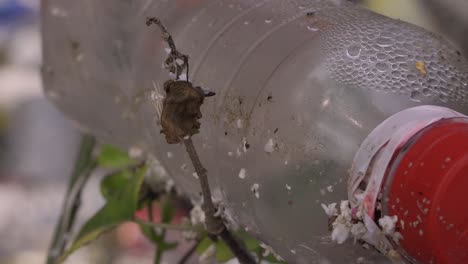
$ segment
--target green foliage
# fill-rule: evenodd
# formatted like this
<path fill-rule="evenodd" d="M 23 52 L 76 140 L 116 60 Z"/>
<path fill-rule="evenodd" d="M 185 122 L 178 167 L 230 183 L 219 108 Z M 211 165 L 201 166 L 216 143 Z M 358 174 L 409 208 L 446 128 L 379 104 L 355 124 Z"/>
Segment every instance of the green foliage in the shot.
<path fill-rule="evenodd" d="M 142 163 L 132 159 L 127 153 L 113 146 L 105 145 L 94 160 L 90 154 L 92 147 L 88 147 L 86 159 L 77 160 L 78 167 L 95 168 L 96 166 L 114 171 L 101 181 L 100 191 L 107 203 L 82 226 L 70 247 L 60 256 L 56 263 L 61 263 L 71 254 L 83 246 L 95 240 L 104 233 L 127 221 L 133 221 L 138 223 L 141 231 L 149 241 L 155 245 L 156 249 L 154 263 L 160 263 L 164 252 L 174 249 L 179 244 L 166 241 L 166 228 L 172 228 L 183 230 L 188 227 L 171 225 L 176 209 L 173 194 L 166 193 L 155 195 L 143 195 L 141 194 L 152 190 L 142 188 L 144 177 L 148 169 Z M 221 240 L 214 241 L 202 230 L 198 230 L 198 236 L 201 240 L 196 249 L 197 254 L 202 254 L 213 244 L 216 248 L 216 258 L 218 262 L 223 263 L 235 257 L 228 246 Z M 244 232 L 237 232 L 237 237 L 243 240 L 248 250 L 257 256 L 259 260 L 266 260 L 271 263 L 286 263 L 277 260 L 272 254 L 264 257 L 265 250 L 256 239 Z M 161 208 L 161 223 L 154 223 L 153 214 L 153 199 L 158 196 L 158 201 Z M 135 213 L 146 204 L 149 221 L 143 221 L 135 218 Z M 71 180 L 72 183 L 76 182 L 78 175 L 84 174 L 81 168 Z M 92 172 L 88 168 L 85 178 Z M 193 230 L 197 230 L 195 226 Z"/>
<path fill-rule="evenodd" d="M 228 246 L 221 240 L 214 241 L 207 236 L 199 243 L 196 249 L 197 254 L 201 254 L 204 252 L 213 244 L 216 248 L 216 260 L 221 263 L 226 262 L 235 257 L 234 256 Z M 257 255 L 258 258 L 268 261 L 270 263 L 287 263 L 276 259 L 276 258 L 272 253 L 264 257 L 265 249 L 260 246 L 260 241 L 259 241 L 250 235 L 244 232 L 237 232 L 236 234 L 238 238 L 242 239 L 245 244 L 246 248 L 251 252 Z"/>
<path fill-rule="evenodd" d="M 120 169 L 125 168 L 129 166 L 135 165 L 137 162 L 133 159 L 125 152 L 113 146 L 109 145 L 103 145 L 100 154 L 97 158 L 98 165 L 103 168 L 116 169 Z"/>
<path fill-rule="evenodd" d="M 146 172 L 146 167 L 142 167 L 133 171 L 125 170 L 119 173 L 110 175 L 110 179 L 106 179 L 103 183 L 102 190 L 106 190 L 107 202 L 101 210 L 100 210 L 84 224 L 71 246 L 59 259 L 58 263 L 62 262 L 72 253 L 84 245 L 97 239 L 100 235 L 109 230 L 124 222 L 132 220 L 135 212 L 137 210 L 138 196 L 138 192 Z M 111 185 L 113 187 L 112 191 L 108 191 Z M 106 183 L 113 183 L 109 186 L 106 186 Z M 118 179 L 118 181 L 114 180 L 109 180 L 112 179 Z"/>
<path fill-rule="evenodd" d="M 151 241 L 155 244 L 156 248 L 155 263 L 160 263 L 162 255 L 165 251 L 171 250 L 177 247 L 178 243 L 170 243 L 165 240 L 166 233 L 166 229 L 161 229 L 158 233 L 153 227 L 140 223 L 140 228 L 143 234 Z M 172 220 L 175 213 L 175 208 L 169 199 L 160 199 L 166 201 L 162 201 L 162 215 L 161 219 L 163 223 L 169 224 Z M 152 201 L 148 201 L 147 210 L 151 221 L 153 220 L 152 213 L 153 208 L 152 207 Z"/>

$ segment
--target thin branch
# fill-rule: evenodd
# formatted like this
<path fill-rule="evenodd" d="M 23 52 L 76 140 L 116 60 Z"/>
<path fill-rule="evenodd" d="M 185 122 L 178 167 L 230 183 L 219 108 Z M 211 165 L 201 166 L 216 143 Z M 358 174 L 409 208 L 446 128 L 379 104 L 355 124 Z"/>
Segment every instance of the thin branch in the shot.
<path fill-rule="evenodd" d="M 198 246 L 201 242 L 202 241 L 201 239 L 197 239 L 193 245 L 190 248 L 183 256 L 179 261 L 178 264 L 185 264 L 190 258 L 193 254 L 194 253 L 195 253 Z"/>
<path fill-rule="evenodd" d="M 221 239 L 225 242 L 239 261 L 241 263 L 245 264 L 249 264 L 256 263 L 255 259 L 253 257 L 249 252 L 246 247 L 244 243 L 236 237 L 235 237 L 233 233 L 231 232 L 226 228 L 220 234 Z"/>
<path fill-rule="evenodd" d="M 169 64 L 175 65 L 174 70 L 175 75 L 176 73 L 176 79 L 178 80 L 182 72 L 181 72 L 185 67 L 186 71 L 186 81 L 190 80 L 189 79 L 189 73 L 188 56 L 179 52 L 177 49 L 172 37 L 164 25 L 159 19 L 155 17 L 150 17 L 152 18 L 147 18 L 146 23 L 147 26 L 154 24 L 159 27 L 162 32 L 163 38 L 168 44 L 170 49 L 170 53 L 168 57 L 165 62 L 166 65 L 169 66 Z M 177 58 L 183 61 L 183 65 L 178 65 Z"/>
<path fill-rule="evenodd" d="M 167 42 L 171 50 L 165 62 L 168 67 L 169 71 L 175 71 L 177 81 L 180 75 L 179 69 L 187 69 L 187 83 L 166 82 L 165 86 L 166 94 L 163 104 L 163 113 L 161 116 L 162 132 L 166 135 L 166 139 L 169 144 L 179 143 L 182 137 L 187 152 L 198 175 L 203 197 L 203 203 L 202 208 L 205 214 L 205 220 L 207 232 L 211 236 L 219 236 L 229 247 L 240 263 L 245 264 L 256 264 L 256 261 L 246 248 L 242 241 L 238 240 L 227 228 L 222 218 L 215 216 L 216 212 L 216 208 L 213 202 L 207 174 L 207 171 L 202 164 L 190 137 L 194 134 L 198 133 L 199 123 L 196 119 L 201 118 L 201 114 L 199 109 L 205 97 L 214 95 L 214 93 L 205 92 L 199 87 L 194 87 L 189 81 L 189 70 L 188 56 L 181 53 L 177 50 L 172 37 L 161 21 L 156 17 L 146 19 L 147 26 L 154 24 L 158 26 L 162 31 L 164 40 Z M 178 65 L 177 59 L 183 60 L 183 65 Z M 200 92 L 196 89 L 200 89 L 203 93 L 200 99 Z M 175 68 L 169 67 L 172 64 Z"/>
<path fill-rule="evenodd" d="M 92 172 L 96 166 L 96 162 L 92 159 L 92 153 L 96 143 L 95 137 L 88 135 L 84 135 L 82 138 L 78 155 L 76 160 L 74 169 L 70 180 L 62 210 L 48 253 L 47 260 L 47 264 L 53 264 L 57 261 L 58 257 L 62 255 L 70 237 L 77 213 L 81 203 L 81 196 L 82 190 Z"/>
<path fill-rule="evenodd" d="M 216 208 L 213 203 L 207 175 L 207 171 L 203 166 L 201 162 L 191 139 L 192 138 L 184 139 L 184 144 L 198 176 L 202 191 L 203 199 L 203 210 L 205 213 L 207 230 L 210 234 L 218 236 L 227 244 L 240 263 L 245 264 L 255 264 L 256 262 L 243 243 L 239 240 L 229 231 L 221 218 L 215 216 Z"/>

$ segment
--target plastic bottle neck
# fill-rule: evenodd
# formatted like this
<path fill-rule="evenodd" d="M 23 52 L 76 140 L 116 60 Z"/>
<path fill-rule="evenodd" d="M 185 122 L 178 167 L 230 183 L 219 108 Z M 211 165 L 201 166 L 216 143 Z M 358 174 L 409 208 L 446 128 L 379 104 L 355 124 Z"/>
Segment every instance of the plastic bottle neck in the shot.
<path fill-rule="evenodd" d="M 396 215 L 399 220 L 398 225 L 399 231 L 404 237 L 400 244 L 406 256 L 424 263 L 468 263 L 468 201 L 467 197 L 468 189 L 468 117 L 455 117 L 438 121 L 423 129 L 408 140 L 397 152 L 389 167 L 385 185 L 383 199 L 388 202 L 383 203 L 383 215 Z"/>
<path fill-rule="evenodd" d="M 404 236 L 400 247 L 386 239 L 375 238 L 373 243 L 390 243 L 408 259 L 426 262 L 435 261 L 439 263 L 468 263 L 468 255 L 465 250 L 468 246 L 468 206 L 458 206 L 463 200 L 463 190 L 468 190 L 468 117 L 449 109 L 435 106 L 420 106 L 402 111 L 390 117 L 375 128 L 363 142 L 355 156 L 348 183 L 348 195 L 353 208 L 362 208 L 366 218 L 375 221 L 366 227 L 376 229 L 376 216 L 393 215 L 398 217 L 397 230 Z M 439 219 L 450 216 L 450 223 L 441 226 Z M 434 243 L 439 237 L 443 237 L 451 242 Z M 450 227 L 456 231 L 450 233 L 442 231 Z M 443 252 L 450 252 L 450 256 Z"/>

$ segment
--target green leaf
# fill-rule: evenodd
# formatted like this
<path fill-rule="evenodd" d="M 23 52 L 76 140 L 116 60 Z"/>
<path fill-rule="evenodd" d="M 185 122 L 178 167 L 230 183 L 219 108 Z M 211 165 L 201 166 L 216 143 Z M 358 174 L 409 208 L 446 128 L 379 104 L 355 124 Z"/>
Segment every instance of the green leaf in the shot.
<path fill-rule="evenodd" d="M 235 257 L 230 249 L 223 241 L 219 240 L 216 244 L 216 258 L 218 262 L 225 262 Z"/>
<path fill-rule="evenodd" d="M 120 149 L 110 145 L 103 145 L 97 160 L 99 166 L 105 168 L 113 169 L 117 169 L 124 168 L 136 164 L 136 161 L 131 158 L 126 152 Z"/>
<path fill-rule="evenodd" d="M 102 196 L 106 199 L 106 201 L 112 200 L 113 198 L 117 197 L 124 188 L 123 188 L 128 182 L 133 175 L 127 171 L 119 171 L 119 172 L 111 174 L 105 177 L 101 182 L 100 188 Z"/>
<path fill-rule="evenodd" d="M 241 231 L 237 233 L 237 234 L 244 242 L 248 250 L 255 253 L 259 256 L 263 256 L 265 250 L 264 248 L 260 246 L 260 241 L 256 239 L 252 236 L 246 232 Z M 271 252 L 268 256 L 264 257 L 262 257 L 262 259 L 274 264 L 278 263 L 285 264 L 286 262 L 278 260 L 276 258 Z"/>
<path fill-rule="evenodd" d="M 57 223 L 52 242 L 49 249 L 46 264 L 54 264 L 65 249 L 66 243 L 65 235 L 69 233 L 74 226 L 76 216 L 80 206 L 82 189 L 83 189 L 96 165 L 95 161 L 92 154 L 96 144 L 96 139 L 90 135 L 83 135 L 81 140 L 79 152 L 76 160 L 72 175 L 70 179 L 64 202 L 64 206 L 62 209 L 58 224 Z"/>
<path fill-rule="evenodd" d="M 146 238 L 151 241 L 157 244 L 158 243 L 160 239 L 153 227 L 152 227 L 148 225 L 143 224 L 139 224 L 141 231 Z"/>
<path fill-rule="evenodd" d="M 157 246 L 159 246 L 159 250 L 161 250 L 166 251 L 171 250 L 177 247 L 178 245 L 178 243 L 176 242 L 170 242 L 164 241 Z"/>
<path fill-rule="evenodd" d="M 253 251 L 256 252 L 259 248 L 261 249 L 259 241 L 249 234 L 245 232 L 241 231 L 237 233 L 237 237 L 238 235 L 240 239 L 242 239 L 246 246 L 246 247 L 249 251 Z"/>
<path fill-rule="evenodd" d="M 166 199 L 166 201 L 163 201 L 162 212 L 162 217 L 161 219 L 163 223 L 171 223 L 172 220 L 175 214 L 175 211 L 176 209 L 174 205 L 171 201 L 170 199 Z"/>
<path fill-rule="evenodd" d="M 196 249 L 196 253 L 200 255 L 204 253 L 214 242 L 207 236 L 205 236 L 198 245 Z"/>
<path fill-rule="evenodd" d="M 138 194 L 140 188 L 146 171 L 146 167 L 137 168 L 135 174 L 127 170 L 122 172 L 123 176 L 118 176 L 126 180 L 125 184 L 119 184 L 117 190 L 108 196 L 108 200 L 104 207 L 98 211 L 95 215 L 84 224 L 81 229 L 70 248 L 60 257 L 57 263 L 61 263 L 72 253 L 81 247 L 97 239 L 103 233 L 112 229 L 121 223 L 132 220 L 135 212 L 137 210 Z"/>
<path fill-rule="evenodd" d="M 268 256 L 262 258 L 265 260 L 270 263 L 275 264 L 286 264 L 286 262 L 285 261 L 281 261 L 277 259 L 276 258 L 273 254 L 269 254 Z"/>

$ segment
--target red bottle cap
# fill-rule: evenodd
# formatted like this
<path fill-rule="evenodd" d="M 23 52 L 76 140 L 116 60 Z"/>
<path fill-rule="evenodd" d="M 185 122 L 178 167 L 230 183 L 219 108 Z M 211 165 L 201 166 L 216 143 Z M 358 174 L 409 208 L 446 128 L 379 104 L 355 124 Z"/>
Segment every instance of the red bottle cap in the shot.
<path fill-rule="evenodd" d="M 468 118 L 452 118 L 439 121 L 427 127 L 412 137 L 396 154 L 390 166 L 385 196 L 388 199 L 384 206 L 384 214 L 398 216 L 398 230 L 403 236 L 400 245 L 404 256 L 422 263 L 468 263 Z"/>

